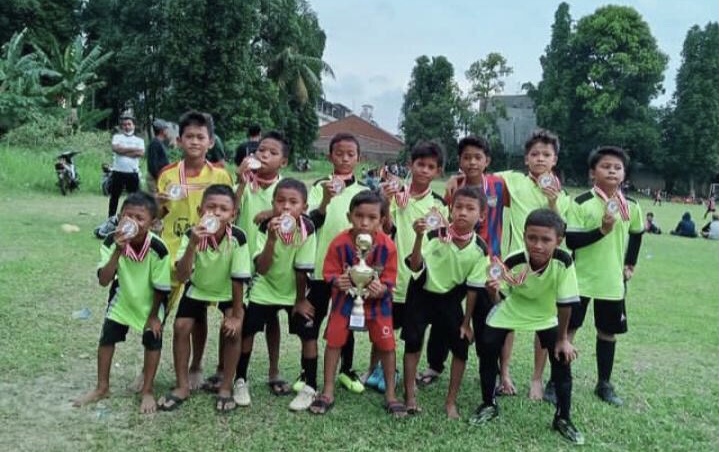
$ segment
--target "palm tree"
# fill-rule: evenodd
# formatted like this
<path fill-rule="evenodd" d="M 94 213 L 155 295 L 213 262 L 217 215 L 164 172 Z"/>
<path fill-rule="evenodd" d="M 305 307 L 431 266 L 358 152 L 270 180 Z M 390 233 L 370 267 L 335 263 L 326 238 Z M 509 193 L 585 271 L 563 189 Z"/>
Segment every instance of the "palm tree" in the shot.
<path fill-rule="evenodd" d="M 0 95 L 12 95 L 32 97 L 42 96 L 43 91 L 40 81 L 41 77 L 56 75 L 43 66 L 37 53 L 29 53 L 23 54 L 27 29 L 23 29 L 20 33 L 15 33 L 8 42 L 3 45 L 0 56 Z"/>
<path fill-rule="evenodd" d="M 305 104 L 311 96 L 314 97 L 322 92 L 321 74 L 326 74 L 334 78 L 334 74 L 331 67 L 320 58 L 307 55 L 300 54 L 295 47 L 289 46 L 282 50 L 271 60 L 267 73 L 268 77 L 276 83 L 280 89 L 293 98 L 301 105 Z"/>

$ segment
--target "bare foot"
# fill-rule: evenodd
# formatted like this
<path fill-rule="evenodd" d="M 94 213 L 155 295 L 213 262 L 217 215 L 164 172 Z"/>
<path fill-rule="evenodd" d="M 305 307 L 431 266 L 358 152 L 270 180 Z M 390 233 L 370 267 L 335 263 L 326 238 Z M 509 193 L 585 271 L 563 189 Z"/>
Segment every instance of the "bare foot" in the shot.
<path fill-rule="evenodd" d="M 133 393 L 140 393 L 143 387 L 144 381 L 144 375 L 141 371 L 135 378 L 132 383 L 128 386 L 128 390 Z"/>
<path fill-rule="evenodd" d="M 500 383 L 503 396 L 504 395 L 516 395 L 517 392 L 512 380 L 511 377 L 507 376 L 501 378 L 501 383 Z"/>
<path fill-rule="evenodd" d="M 544 393 L 543 385 L 542 380 L 535 380 L 533 379 L 530 384 L 529 399 L 536 401 L 541 401 L 543 397 Z"/>
<path fill-rule="evenodd" d="M 445 405 L 445 410 L 447 415 L 449 419 L 460 419 L 460 416 L 458 411 L 456 405 L 452 404 L 450 405 Z"/>
<path fill-rule="evenodd" d="M 141 399 L 140 412 L 142 414 L 149 414 L 157 412 L 157 404 L 152 394 L 143 394 Z"/>
<path fill-rule="evenodd" d="M 96 389 L 87 393 L 73 401 L 72 406 L 75 407 L 80 407 L 90 403 L 93 403 L 108 397 L 110 393 L 108 389 L 97 389 Z"/>
<path fill-rule="evenodd" d="M 202 387 L 204 380 L 202 369 L 196 370 L 191 370 L 189 374 L 189 382 L 190 390 L 193 391 L 200 389 Z"/>

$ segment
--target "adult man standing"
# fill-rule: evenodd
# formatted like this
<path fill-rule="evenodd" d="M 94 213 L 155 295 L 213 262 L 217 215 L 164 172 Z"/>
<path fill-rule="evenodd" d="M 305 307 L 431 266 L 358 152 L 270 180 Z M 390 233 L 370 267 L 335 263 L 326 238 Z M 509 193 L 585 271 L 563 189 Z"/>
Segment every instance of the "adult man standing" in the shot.
<path fill-rule="evenodd" d="M 133 117 L 125 113 L 120 119 L 120 124 L 121 132 L 113 135 L 111 144 L 113 153 L 113 160 L 111 178 L 111 182 L 109 187 L 110 197 L 108 212 L 108 217 L 113 217 L 116 213 L 121 194 L 125 189 L 129 194 L 139 190 L 139 159 L 144 156 L 145 150 L 145 145 L 143 139 L 134 135 L 135 127 L 135 122 Z"/>
<path fill-rule="evenodd" d="M 248 140 L 240 144 L 236 150 L 234 158 L 235 165 L 239 166 L 244 158 L 253 153 L 257 150 L 261 136 L 261 128 L 259 124 L 254 124 L 249 127 L 247 132 Z"/>
<path fill-rule="evenodd" d="M 147 191 L 151 193 L 155 193 L 157 180 L 160 172 L 165 166 L 169 164 L 169 160 L 167 154 L 167 143 L 169 136 L 169 124 L 161 119 L 156 119 L 152 124 L 154 137 L 147 149 L 147 173 L 146 177 Z"/>

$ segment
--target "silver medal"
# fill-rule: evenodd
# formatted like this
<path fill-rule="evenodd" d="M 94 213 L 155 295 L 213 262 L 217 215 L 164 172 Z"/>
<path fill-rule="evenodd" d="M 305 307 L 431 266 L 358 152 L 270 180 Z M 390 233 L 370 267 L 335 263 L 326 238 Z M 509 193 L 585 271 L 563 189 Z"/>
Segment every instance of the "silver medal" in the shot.
<path fill-rule="evenodd" d="M 428 229 L 433 230 L 439 229 L 442 225 L 442 217 L 439 213 L 435 211 L 431 211 L 430 213 L 426 215 L 425 219 Z"/>
<path fill-rule="evenodd" d="M 220 222 L 219 218 L 211 214 L 207 214 L 201 218 L 200 223 L 205 229 L 208 233 L 213 234 L 218 231 L 220 226 Z"/>
<path fill-rule="evenodd" d="M 553 186 L 554 184 L 554 178 L 551 174 L 545 173 L 538 177 L 538 185 L 542 188 L 548 188 Z"/>
<path fill-rule="evenodd" d="M 609 199 L 606 204 L 606 209 L 607 213 L 613 215 L 619 212 L 619 202 L 615 199 Z"/>
<path fill-rule="evenodd" d="M 494 263 L 489 266 L 488 271 L 488 276 L 492 279 L 494 280 L 502 278 L 503 274 L 504 274 L 504 270 L 501 265 L 497 263 Z"/>
<path fill-rule="evenodd" d="M 333 178 L 331 182 L 331 183 L 330 187 L 333 192 L 333 193 L 338 194 L 342 192 L 345 187 L 345 182 L 338 178 Z"/>
<path fill-rule="evenodd" d="M 288 214 L 283 214 L 280 218 L 280 232 L 284 234 L 289 234 L 295 231 L 296 226 L 296 222 L 295 218 Z"/>
<path fill-rule="evenodd" d="M 139 225 L 133 220 L 129 218 L 124 218 L 117 227 L 117 231 L 119 231 L 124 237 L 128 238 L 132 238 L 136 236 L 139 231 Z"/>
<path fill-rule="evenodd" d="M 488 206 L 492 208 L 496 207 L 497 203 L 497 197 L 493 196 L 488 196 L 487 198 L 487 202 Z"/>
<path fill-rule="evenodd" d="M 260 169 L 262 165 L 260 161 L 256 158 L 253 156 L 249 156 L 248 159 L 248 168 L 253 171 L 256 170 Z"/>
<path fill-rule="evenodd" d="M 184 198 L 184 189 L 180 184 L 172 183 L 167 186 L 166 191 L 167 196 L 171 200 L 179 200 Z"/>

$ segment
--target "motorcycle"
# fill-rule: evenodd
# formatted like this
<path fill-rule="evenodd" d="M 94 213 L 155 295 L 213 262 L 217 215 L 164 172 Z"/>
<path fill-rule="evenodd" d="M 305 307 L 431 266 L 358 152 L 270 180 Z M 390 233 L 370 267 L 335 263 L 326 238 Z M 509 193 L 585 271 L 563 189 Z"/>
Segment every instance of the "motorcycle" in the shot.
<path fill-rule="evenodd" d="M 58 155 L 54 165 L 56 173 L 58 179 L 57 184 L 63 196 L 70 192 L 79 188 L 80 180 L 77 170 L 73 161 L 74 156 L 80 153 L 79 151 L 66 151 Z"/>

